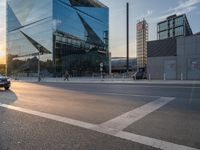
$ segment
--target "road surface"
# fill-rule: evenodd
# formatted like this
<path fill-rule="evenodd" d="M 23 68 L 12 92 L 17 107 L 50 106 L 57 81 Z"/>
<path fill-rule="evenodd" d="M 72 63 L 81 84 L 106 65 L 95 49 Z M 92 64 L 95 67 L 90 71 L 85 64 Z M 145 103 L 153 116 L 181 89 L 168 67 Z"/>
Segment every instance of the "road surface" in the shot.
<path fill-rule="evenodd" d="M 155 150 L 159 149 L 170 150 L 196 150 L 200 149 L 200 85 L 183 85 L 129 84 L 98 84 L 46 83 L 36 83 L 14 82 L 10 91 L 0 90 L 0 150 L 45 150 L 116 150 Z"/>

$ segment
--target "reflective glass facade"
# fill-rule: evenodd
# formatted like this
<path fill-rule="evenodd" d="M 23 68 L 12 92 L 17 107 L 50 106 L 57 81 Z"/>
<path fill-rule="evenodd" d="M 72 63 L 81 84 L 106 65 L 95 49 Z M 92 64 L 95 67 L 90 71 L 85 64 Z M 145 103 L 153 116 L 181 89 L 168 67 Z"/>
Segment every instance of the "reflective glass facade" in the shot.
<path fill-rule="evenodd" d="M 178 15 L 180 16 L 175 15 L 168 17 L 166 20 L 159 23 L 158 24 L 157 26 L 158 30 L 158 40 L 170 38 L 174 37 L 183 36 L 188 36 L 193 34 L 189 24 L 187 18 L 185 14 L 181 15 Z"/>
<path fill-rule="evenodd" d="M 108 71 L 108 23 L 109 11 L 107 7 L 101 3 L 95 0 L 27 0 L 7 0 L 7 56 L 8 73 L 9 75 L 30 76 L 36 76 L 38 71 L 38 53 L 40 52 L 41 75 L 48 76 L 62 76 L 66 70 L 72 75 L 76 76 L 89 75 L 99 72 L 99 65 L 102 61 L 104 64 L 104 72 Z"/>

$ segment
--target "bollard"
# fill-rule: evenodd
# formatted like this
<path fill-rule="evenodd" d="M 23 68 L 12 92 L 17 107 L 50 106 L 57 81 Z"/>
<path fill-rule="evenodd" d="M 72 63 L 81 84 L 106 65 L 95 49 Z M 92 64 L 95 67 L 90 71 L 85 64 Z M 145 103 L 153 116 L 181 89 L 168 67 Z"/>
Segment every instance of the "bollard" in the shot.
<path fill-rule="evenodd" d="M 181 71 L 181 80 L 183 80 L 183 73 Z"/>
<path fill-rule="evenodd" d="M 149 73 L 149 80 L 151 80 L 151 75 Z"/>
<path fill-rule="evenodd" d="M 164 72 L 164 80 L 166 80 L 166 74 Z"/>

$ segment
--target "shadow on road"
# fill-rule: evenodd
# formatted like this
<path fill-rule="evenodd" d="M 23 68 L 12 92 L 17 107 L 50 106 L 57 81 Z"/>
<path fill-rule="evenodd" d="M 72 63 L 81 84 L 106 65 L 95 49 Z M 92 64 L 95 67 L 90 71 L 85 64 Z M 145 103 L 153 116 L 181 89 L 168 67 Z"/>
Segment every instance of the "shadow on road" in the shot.
<path fill-rule="evenodd" d="M 11 90 L 6 90 L 0 89 L 0 103 L 5 104 L 10 104 L 17 100 L 17 97 L 15 93 Z"/>
<path fill-rule="evenodd" d="M 10 140 L 10 136 L 9 136 L 8 132 L 4 131 L 7 128 L 8 124 L 8 120 L 11 120 L 12 122 L 12 116 L 10 115 L 10 111 L 8 109 L 1 107 L 0 108 L 0 129 L 4 129 L 4 130 L 0 130 L 0 149 L 8 149 L 8 145 L 5 144 L 8 142 L 5 142 Z M 17 97 L 15 93 L 11 90 L 5 90 L 0 88 L 0 104 L 5 104 L 12 105 L 12 103 L 14 103 L 17 99 Z M 13 124 L 13 122 L 9 123 L 12 124 Z"/>

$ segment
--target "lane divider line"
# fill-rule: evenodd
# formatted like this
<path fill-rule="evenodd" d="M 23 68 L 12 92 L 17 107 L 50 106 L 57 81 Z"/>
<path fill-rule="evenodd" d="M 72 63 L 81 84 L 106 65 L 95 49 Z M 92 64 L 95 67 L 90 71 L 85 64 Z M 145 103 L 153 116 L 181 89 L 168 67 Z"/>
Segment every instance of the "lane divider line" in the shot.
<path fill-rule="evenodd" d="M 114 93 L 110 92 L 112 93 L 98 92 L 88 92 L 90 95 L 91 94 L 105 95 L 120 96 L 135 97 L 143 97 L 147 98 L 145 97 L 150 98 L 158 98 L 162 96 L 147 95 L 140 95 L 136 94 L 122 93 Z M 84 93 L 88 93 L 87 92 L 86 92 L 82 92 Z"/>
<path fill-rule="evenodd" d="M 119 116 L 115 118 L 101 124 L 100 126 L 108 128 L 111 128 L 120 131 L 126 128 L 130 125 L 139 120 L 143 118 L 149 114 L 157 110 L 170 102 L 176 98 L 170 97 L 162 97 L 156 100 L 146 104 L 133 110 Z"/>
<path fill-rule="evenodd" d="M 96 126 L 93 124 L 88 123 L 72 119 L 56 115 L 46 113 L 32 110 L 27 109 L 23 108 L 10 105 L 5 104 L 1 104 L 0 102 L 0 107 L 6 108 L 11 110 L 15 110 L 16 111 L 21 112 L 32 115 L 37 116 L 48 119 L 64 123 L 79 127 L 85 128 L 86 129 L 90 129 Z"/>

